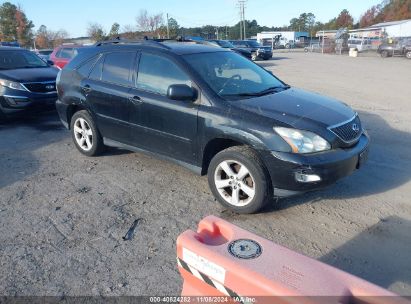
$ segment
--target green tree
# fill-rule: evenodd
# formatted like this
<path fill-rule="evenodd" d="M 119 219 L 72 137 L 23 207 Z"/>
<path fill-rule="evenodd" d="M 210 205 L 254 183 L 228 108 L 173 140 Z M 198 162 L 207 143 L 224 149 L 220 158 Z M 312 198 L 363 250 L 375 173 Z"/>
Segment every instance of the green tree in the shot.
<path fill-rule="evenodd" d="M 87 35 L 95 41 L 97 42 L 98 41 L 106 40 L 107 37 L 103 28 L 100 24 L 96 23 L 90 23 L 87 29 Z"/>
<path fill-rule="evenodd" d="M 336 19 L 335 22 L 336 29 L 342 28 L 346 28 L 351 29 L 353 26 L 353 17 L 352 17 L 347 9 L 343 9 L 345 10 L 342 10 Z"/>
<path fill-rule="evenodd" d="M 24 12 L 20 7 L 13 4 L 9 2 L 4 2 L 0 7 L 0 39 L 7 41 L 17 41 L 23 46 L 27 46 L 31 43 L 33 36 L 32 29 L 34 26 L 32 21 L 28 20 Z"/>
<path fill-rule="evenodd" d="M 111 27 L 109 34 L 109 37 L 113 39 L 114 38 L 118 37 L 119 35 L 120 25 L 118 23 L 114 23 Z"/>
<path fill-rule="evenodd" d="M 173 18 L 169 18 L 168 23 L 170 35 L 170 38 L 174 38 L 178 36 L 179 26 L 178 22 Z"/>

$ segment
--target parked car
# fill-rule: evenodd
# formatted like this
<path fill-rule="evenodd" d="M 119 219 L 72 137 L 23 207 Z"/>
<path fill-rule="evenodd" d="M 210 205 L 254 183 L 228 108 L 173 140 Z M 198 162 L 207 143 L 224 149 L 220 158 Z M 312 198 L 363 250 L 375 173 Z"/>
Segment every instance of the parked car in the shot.
<path fill-rule="evenodd" d="M 230 40 L 231 43 L 235 46 L 239 48 L 245 49 L 251 52 L 253 61 L 260 59 L 267 60 L 271 58 L 273 54 L 270 46 L 263 46 L 258 43 L 257 41 L 253 40 Z"/>
<path fill-rule="evenodd" d="M 78 50 L 84 46 L 72 44 L 67 44 L 69 45 L 62 45 L 54 49 L 50 56 L 50 60 L 54 62 L 55 66 L 61 69 L 72 59 L 78 54 Z"/>
<path fill-rule="evenodd" d="M 411 38 L 402 38 L 404 39 L 400 39 L 390 42 L 392 43 L 384 43 L 379 46 L 377 50 L 378 53 L 384 58 L 394 56 L 404 56 L 409 59 L 411 59 Z"/>
<path fill-rule="evenodd" d="M 102 152 L 105 146 L 114 146 L 136 151 L 144 151 L 178 163 L 200 174 L 208 174 L 209 185 L 217 200 L 224 206 L 240 213 L 250 213 L 258 211 L 273 197 L 284 197 L 327 186 L 348 175 L 361 166 L 367 155 L 369 139 L 357 113 L 348 106 L 333 99 L 291 87 L 263 68 L 240 55 L 225 49 L 196 44 L 147 42 L 131 42 L 101 43 L 80 53 L 59 74 L 57 80 L 58 100 L 56 104 L 61 121 L 71 132 L 74 143 L 79 151 L 88 156 L 94 156 Z"/>
<path fill-rule="evenodd" d="M 53 49 L 40 49 L 35 51 L 40 58 L 46 61 L 49 60 L 51 60 L 50 57 L 53 51 Z"/>
<path fill-rule="evenodd" d="M 0 48 L 0 120 L 4 120 L 7 116 L 27 110 L 35 108 L 54 107 L 57 96 L 55 83 L 58 70 L 49 64 L 52 62 L 47 63 L 42 60 L 34 53 L 24 49 L 8 47 L 6 48 Z"/>
<path fill-rule="evenodd" d="M 16 41 L 9 42 L 7 41 L 0 41 L 0 46 L 13 47 L 20 47 L 19 43 Z"/>
<path fill-rule="evenodd" d="M 358 52 L 362 52 L 366 51 L 371 50 L 372 46 L 372 44 L 371 39 L 370 39 L 353 38 L 348 40 L 348 47 L 349 49 L 353 48 L 357 50 Z"/>
<path fill-rule="evenodd" d="M 232 51 L 236 52 L 245 57 L 249 59 L 253 58 L 252 57 L 251 51 L 246 49 L 236 47 L 230 42 L 226 40 L 208 40 L 207 42 L 220 47 L 225 48 L 231 49 Z"/>

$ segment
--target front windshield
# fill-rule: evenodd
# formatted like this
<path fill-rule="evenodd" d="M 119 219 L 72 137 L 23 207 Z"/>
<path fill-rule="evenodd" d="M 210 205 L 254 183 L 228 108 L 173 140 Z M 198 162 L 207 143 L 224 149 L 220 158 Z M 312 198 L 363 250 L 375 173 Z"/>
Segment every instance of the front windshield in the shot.
<path fill-rule="evenodd" d="M 221 47 L 226 48 L 235 48 L 235 46 L 231 43 L 227 41 L 223 40 L 220 40 L 218 43 Z"/>
<path fill-rule="evenodd" d="M 214 52 L 210 53 L 202 53 L 185 55 L 184 58 L 204 80 L 215 93 L 226 99 L 238 99 L 247 98 L 247 96 L 260 96 L 265 94 L 274 93 L 270 90 L 285 89 L 288 87 L 271 74 L 259 66 L 244 57 L 233 52 Z"/>
<path fill-rule="evenodd" d="M 28 51 L 12 50 L 6 51 L 0 51 L 0 69 L 5 70 L 11 69 L 32 68 L 36 68 L 47 67 L 48 65 L 34 53 Z"/>

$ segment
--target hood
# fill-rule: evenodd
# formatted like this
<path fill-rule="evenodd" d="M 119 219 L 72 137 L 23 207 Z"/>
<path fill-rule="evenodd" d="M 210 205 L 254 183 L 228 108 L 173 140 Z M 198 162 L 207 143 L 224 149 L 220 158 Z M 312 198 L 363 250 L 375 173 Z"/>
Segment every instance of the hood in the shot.
<path fill-rule="evenodd" d="M 320 126 L 324 128 L 346 121 L 353 117 L 355 113 L 350 107 L 334 99 L 317 94 L 294 88 L 290 88 L 281 92 L 267 95 L 259 97 L 241 100 L 233 101 L 233 105 L 237 106 L 245 110 L 270 118 L 299 129 L 309 129 Z"/>
<path fill-rule="evenodd" d="M 4 70 L 0 70 L 0 77 L 8 80 L 23 83 L 32 82 L 55 81 L 58 73 L 57 69 L 53 67 L 45 67 L 43 68 L 32 68 L 22 69 Z"/>
<path fill-rule="evenodd" d="M 231 50 L 240 52 L 245 53 L 250 53 L 251 55 L 251 51 L 247 49 L 241 48 L 239 48 L 235 47 L 237 48 L 232 48 Z"/>

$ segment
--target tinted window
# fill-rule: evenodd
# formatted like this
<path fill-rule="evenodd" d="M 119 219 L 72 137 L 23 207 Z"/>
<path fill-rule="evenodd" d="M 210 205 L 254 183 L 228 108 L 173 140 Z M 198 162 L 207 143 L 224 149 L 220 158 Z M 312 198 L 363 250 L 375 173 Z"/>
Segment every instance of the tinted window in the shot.
<path fill-rule="evenodd" d="M 59 58 L 70 59 L 74 57 L 75 56 L 73 48 L 63 48 L 57 53 L 57 57 Z"/>
<path fill-rule="evenodd" d="M 103 68 L 101 80 L 103 81 L 123 85 L 127 86 L 131 84 L 131 74 L 130 72 L 134 64 L 135 52 L 114 52 L 105 55 Z"/>
<path fill-rule="evenodd" d="M 191 86 L 191 82 L 188 76 L 173 62 L 169 59 L 156 55 L 143 53 L 140 60 L 137 83 L 137 88 L 148 91 L 161 94 L 166 95 L 168 87 L 173 84 L 185 84 Z"/>
<path fill-rule="evenodd" d="M 48 67 L 48 65 L 35 54 L 31 52 L 27 51 L 13 50 L 0 50 L 0 69 L 12 69 L 29 68 Z"/>
<path fill-rule="evenodd" d="M 88 77 L 90 73 L 91 68 L 92 68 L 99 57 L 100 56 L 96 56 L 91 59 L 81 64 L 80 67 L 77 68 L 78 73 L 84 77 Z"/>
<path fill-rule="evenodd" d="M 89 78 L 97 80 L 101 80 L 102 70 L 104 58 L 104 56 L 101 56 L 100 58 L 94 66 L 94 67 L 91 73 L 90 74 Z"/>

